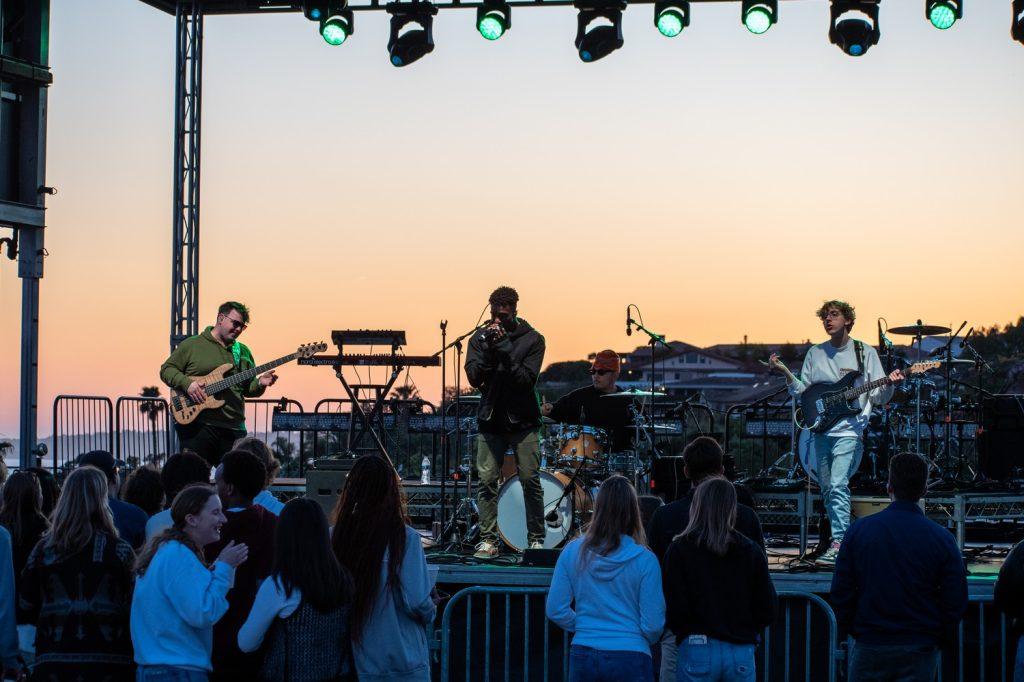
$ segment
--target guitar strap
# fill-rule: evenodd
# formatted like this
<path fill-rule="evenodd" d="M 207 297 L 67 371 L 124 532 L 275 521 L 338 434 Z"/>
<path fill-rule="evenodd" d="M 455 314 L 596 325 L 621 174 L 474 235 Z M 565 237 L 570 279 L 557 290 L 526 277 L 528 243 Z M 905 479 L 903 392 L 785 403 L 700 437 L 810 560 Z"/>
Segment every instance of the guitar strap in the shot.
<path fill-rule="evenodd" d="M 859 374 L 864 375 L 864 364 L 863 353 L 864 355 L 863 343 L 859 340 L 854 340 L 856 358 L 857 358 L 858 367 L 857 369 Z"/>
<path fill-rule="evenodd" d="M 241 351 L 241 344 L 236 341 L 232 344 L 231 349 L 232 355 L 235 368 L 238 369 L 240 365 Z M 858 362 L 860 359 L 858 355 Z"/>

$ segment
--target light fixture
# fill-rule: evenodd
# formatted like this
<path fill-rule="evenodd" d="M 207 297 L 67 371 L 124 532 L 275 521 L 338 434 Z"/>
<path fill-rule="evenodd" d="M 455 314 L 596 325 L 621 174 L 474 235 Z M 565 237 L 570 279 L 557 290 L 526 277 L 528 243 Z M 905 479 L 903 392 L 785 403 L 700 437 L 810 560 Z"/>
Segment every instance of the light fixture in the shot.
<path fill-rule="evenodd" d="M 1019 43 L 1024 44 L 1024 0 L 1013 0 L 1012 7 L 1013 16 L 1012 14 L 1011 34 L 1012 38 Z"/>
<path fill-rule="evenodd" d="M 690 3 L 685 0 L 678 1 L 665 0 L 655 3 L 654 22 L 656 27 L 662 35 L 670 38 L 679 35 L 685 27 L 689 25 L 690 19 Z"/>
<path fill-rule="evenodd" d="M 830 11 L 831 23 L 829 33 L 830 42 L 837 45 L 848 55 L 858 57 L 864 55 L 870 47 L 878 42 L 880 35 L 878 16 L 879 12 L 878 0 L 831 0 Z"/>
<path fill-rule="evenodd" d="M 961 0 L 925 0 L 926 16 L 934 27 L 941 30 L 945 30 L 953 26 L 956 21 L 961 18 L 963 9 Z"/>
<path fill-rule="evenodd" d="M 318 22 L 320 34 L 326 43 L 333 46 L 341 45 L 353 33 L 354 27 L 352 12 L 346 6 L 346 0 L 314 0 L 302 2 L 303 14 L 307 19 Z"/>
<path fill-rule="evenodd" d="M 598 60 L 623 46 L 624 42 L 622 34 L 622 11 L 625 7 L 625 2 L 609 2 L 600 4 L 586 3 L 575 3 L 578 10 L 578 29 L 574 44 L 582 61 L 588 63 Z"/>
<path fill-rule="evenodd" d="M 487 0 L 477 8 L 477 30 L 485 39 L 493 41 L 502 37 L 511 25 L 511 8 L 507 3 L 499 0 Z"/>
<path fill-rule="evenodd" d="M 438 9 L 429 2 L 416 1 L 409 3 L 392 2 L 387 5 L 386 10 L 391 15 L 389 40 L 387 46 L 391 63 L 397 67 L 403 67 L 416 61 L 434 49 L 432 33 L 432 20 Z"/>
<path fill-rule="evenodd" d="M 777 21 L 778 13 L 777 0 L 742 0 L 742 20 L 747 29 L 753 34 L 763 34 Z"/>

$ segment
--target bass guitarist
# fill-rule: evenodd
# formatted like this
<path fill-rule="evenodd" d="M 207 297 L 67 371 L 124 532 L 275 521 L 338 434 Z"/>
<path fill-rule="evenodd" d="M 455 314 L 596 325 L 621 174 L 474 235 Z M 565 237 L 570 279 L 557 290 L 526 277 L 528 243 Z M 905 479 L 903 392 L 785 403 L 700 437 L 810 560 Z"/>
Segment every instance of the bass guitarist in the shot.
<path fill-rule="evenodd" d="M 855 462 L 859 461 L 863 446 L 862 435 L 868 423 L 872 407 L 884 405 L 892 397 L 893 385 L 888 384 L 859 396 L 861 411 L 854 416 L 839 420 L 824 433 L 810 433 L 823 502 L 831 525 L 832 539 L 830 546 L 817 560 L 821 563 L 833 565 L 850 520 L 851 507 L 849 481 Z M 830 339 L 812 347 L 807 352 L 798 378 L 786 368 L 774 353 L 768 362 L 786 373 L 790 394 L 796 398 L 811 384 L 834 383 L 850 372 L 860 372 L 854 385 L 860 385 L 886 376 L 877 352 L 872 346 L 851 338 L 850 333 L 855 321 L 855 308 L 842 300 L 825 301 L 817 312 Z M 894 383 L 904 379 L 902 371 L 896 370 L 887 376 Z"/>
<path fill-rule="evenodd" d="M 230 301 L 219 306 L 215 325 L 208 327 L 200 334 L 186 339 L 174 350 L 160 368 L 160 378 L 167 386 L 187 394 L 194 402 L 201 403 L 208 397 L 203 385 L 191 378 L 205 375 L 221 365 L 231 363 L 235 373 L 252 368 L 255 364 L 251 351 L 236 339 L 249 325 L 249 309 L 241 303 Z M 277 381 L 277 375 L 271 371 L 255 378 L 247 384 L 230 387 L 216 396 L 225 403 L 219 408 L 205 410 L 190 424 L 175 424 L 181 449 L 195 452 L 215 467 L 237 438 L 245 436 L 244 398 L 260 397 L 267 388 Z"/>

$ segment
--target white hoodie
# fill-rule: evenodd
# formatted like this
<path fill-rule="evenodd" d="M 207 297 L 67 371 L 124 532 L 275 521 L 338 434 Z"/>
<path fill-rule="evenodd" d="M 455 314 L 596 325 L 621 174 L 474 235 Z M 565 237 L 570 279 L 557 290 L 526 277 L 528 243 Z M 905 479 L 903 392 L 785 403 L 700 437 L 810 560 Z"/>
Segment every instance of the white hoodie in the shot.
<path fill-rule="evenodd" d="M 590 552 L 586 564 L 581 563 L 580 556 L 583 539 L 574 540 L 562 551 L 555 568 L 546 604 L 546 616 L 567 632 L 574 632 L 573 644 L 609 651 L 631 651 L 650 654 L 650 647 L 661 638 L 665 620 L 665 607 L 660 569 L 657 559 L 651 551 L 639 545 L 630 536 L 621 536 L 619 547 L 606 557 Z"/>

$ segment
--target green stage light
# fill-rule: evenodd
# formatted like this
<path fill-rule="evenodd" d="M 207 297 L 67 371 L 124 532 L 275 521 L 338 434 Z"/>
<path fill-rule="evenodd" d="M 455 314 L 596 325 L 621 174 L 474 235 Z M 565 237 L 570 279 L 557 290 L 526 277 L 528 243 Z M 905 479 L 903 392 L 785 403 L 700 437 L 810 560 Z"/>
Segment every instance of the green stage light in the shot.
<path fill-rule="evenodd" d="M 662 35 L 668 37 L 675 37 L 681 33 L 683 26 L 682 19 L 676 11 L 672 10 L 667 10 L 657 17 L 657 28 Z"/>
<path fill-rule="evenodd" d="M 348 27 L 340 17 L 332 17 L 324 21 L 321 27 L 321 34 L 323 38 L 329 45 L 336 46 L 343 44 L 349 35 Z"/>
<path fill-rule="evenodd" d="M 962 9 L 960 3 L 949 0 L 929 0 L 926 5 L 927 13 L 927 17 L 934 27 L 941 30 L 945 30 L 951 27 L 962 15 Z"/>
<path fill-rule="evenodd" d="M 654 21 L 656 27 L 663 36 L 671 38 L 679 35 L 685 27 L 689 25 L 690 5 L 686 0 L 661 0 L 655 4 Z"/>
<path fill-rule="evenodd" d="M 501 21 L 495 17 L 491 16 L 485 16 L 478 24 L 478 30 L 483 37 L 488 40 L 497 40 L 503 35 L 505 30 Z"/>
<path fill-rule="evenodd" d="M 490 41 L 498 40 L 508 31 L 511 25 L 511 9 L 508 4 L 500 0 L 486 0 L 483 5 L 477 8 L 477 29 L 481 36 Z"/>
<path fill-rule="evenodd" d="M 744 0 L 742 4 L 742 19 L 745 26 L 750 32 L 758 35 L 766 32 L 777 20 L 778 9 L 776 0 Z"/>

